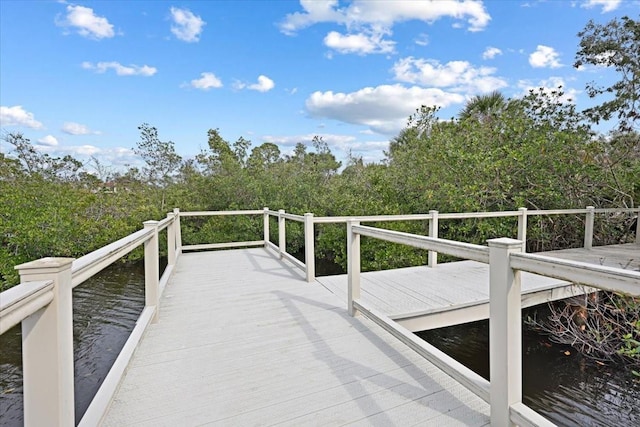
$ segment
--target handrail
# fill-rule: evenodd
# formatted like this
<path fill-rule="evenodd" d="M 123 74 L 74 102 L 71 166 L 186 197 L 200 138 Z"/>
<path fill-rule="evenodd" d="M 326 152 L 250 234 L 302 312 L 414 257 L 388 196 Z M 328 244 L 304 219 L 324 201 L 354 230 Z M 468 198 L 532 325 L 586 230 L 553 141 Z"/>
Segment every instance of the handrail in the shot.
<path fill-rule="evenodd" d="M 396 215 L 361 216 L 347 216 L 325 217 L 314 217 L 314 223 L 322 224 L 337 223 L 345 223 L 352 220 L 363 222 L 375 222 L 398 221 L 423 220 L 428 220 L 432 218 L 432 214 L 418 214 Z"/>
<path fill-rule="evenodd" d="M 440 252 L 460 258 L 464 258 L 484 263 L 489 263 L 489 252 L 488 248 L 484 246 L 442 239 L 423 236 L 402 232 L 357 225 L 353 225 L 352 230 L 357 233 L 363 236 L 367 236 L 390 242 L 408 245 L 417 248 L 431 250 Z"/>
<path fill-rule="evenodd" d="M 152 237 L 153 230 L 147 229 L 142 229 L 99 249 L 81 257 L 73 261 L 72 268 L 72 282 L 74 288 L 96 274 L 117 260 L 131 252 Z"/>
<path fill-rule="evenodd" d="M 44 307 L 52 301 L 53 297 L 53 288 L 54 284 L 52 280 L 26 282 L 19 286 L 13 287 L 2 293 L 2 298 L 0 301 L 0 335 L 7 331 L 27 317 Z"/>
<path fill-rule="evenodd" d="M 511 268 L 532 273 L 567 281 L 578 284 L 595 287 L 606 290 L 640 296 L 640 272 L 586 263 L 577 261 L 560 259 L 542 255 L 522 253 L 514 253 L 510 255 Z"/>
<path fill-rule="evenodd" d="M 265 212 L 262 210 L 236 210 L 234 211 L 204 211 L 180 212 L 180 216 L 188 217 L 191 216 L 227 216 L 250 215 L 261 215 Z"/>

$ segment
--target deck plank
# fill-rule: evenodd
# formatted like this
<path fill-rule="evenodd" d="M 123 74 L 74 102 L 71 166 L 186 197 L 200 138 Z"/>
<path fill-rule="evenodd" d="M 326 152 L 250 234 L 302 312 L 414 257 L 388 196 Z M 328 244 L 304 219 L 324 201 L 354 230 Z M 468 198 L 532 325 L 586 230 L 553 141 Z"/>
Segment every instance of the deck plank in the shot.
<path fill-rule="evenodd" d="M 344 308 L 344 301 L 318 283 L 306 283 L 302 274 L 288 263 L 278 260 L 263 248 L 187 254 L 181 257 L 162 298 L 159 322 L 150 326 L 134 356 L 103 423 L 107 426 L 136 425 L 331 425 L 360 424 L 364 425 L 423 424 L 432 420 L 443 425 L 486 425 L 489 421 L 487 404 L 366 318 L 348 316 Z M 421 304 L 426 300 L 410 289 L 405 292 Z"/>
<path fill-rule="evenodd" d="M 440 264 L 435 268 L 421 266 L 374 272 L 361 273 L 361 295 L 364 302 L 394 318 L 401 318 L 410 314 L 441 309 L 453 309 L 485 304 L 489 302 L 489 265 L 474 261 L 460 261 L 450 263 Z M 541 253 L 544 255 L 619 268 L 626 268 L 640 271 L 640 245 L 624 244 L 587 249 L 581 248 L 555 251 Z M 543 291 L 568 286 L 567 282 L 523 272 L 522 277 L 522 293 L 531 296 Z M 319 282 L 346 303 L 347 275 L 336 275 L 317 278 Z M 558 292 L 552 298 L 566 296 Z M 465 317 L 461 314 L 460 323 L 464 323 Z M 580 293 L 580 289 L 576 288 L 571 292 Z"/>

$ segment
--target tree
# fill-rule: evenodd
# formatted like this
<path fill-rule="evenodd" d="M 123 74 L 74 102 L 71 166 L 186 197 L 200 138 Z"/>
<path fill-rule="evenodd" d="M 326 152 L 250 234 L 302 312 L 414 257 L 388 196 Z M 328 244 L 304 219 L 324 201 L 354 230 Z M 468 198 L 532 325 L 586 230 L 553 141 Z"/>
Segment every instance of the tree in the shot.
<path fill-rule="evenodd" d="M 144 160 L 147 166 L 143 171 L 150 184 L 160 187 L 165 187 L 172 182 L 173 176 L 179 169 L 183 159 L 175 152 L 175 144 L 171 141 L 164 142 L 159 140 L 157 129 L 146 123 L 144 123 L 137 128 L 140 130 L 140 140 L 133 151 Z"/>
<path fill-rule="evenodd" d="M 68 182 L 79 181 L 83 164 L 81 162 L 69 155 L 62 157 L 53 157 L 48 154 L 39 152 L 23 134 L 19 133 L 7 133 L 2 139 L 13 146 L 15 155 L 24 172 L 29 176 L 33 178 L 40 178 L 55 181 Z"/>
<path fill-rule="evenodd" d="M 619 20 L 616 18 L 605 24 L 596 24 L 591 20 L 578 35 L 581 39 L 579 50 L 576 54 L 576 60 L 574 64 L 576 68 L 588 65 L 607 67 L 613 67 L 620 76 L 620 80 L 607 87 L 601 86 L 594 81 L 587 84 L 586 90 L 591 99 L 605 94 L 614 97 L 584 111 L 595 123 L 615 117 L 619 120 L 619 130 L 628 131 L 638 127 L 640 116 L 640 23 L 626 16 Z"/>
<path fill-rule="evenodd" d="M 503 111 L 507 104 L 507 102 L 503 94 L 498 91 L 494 91 L 485 95 L 477 95 L 471 98 L 465 105 L 458 115 L 458 119 L 463 120 L 474 119 L 481 122 L 493 120 L 497 115 Z"/>

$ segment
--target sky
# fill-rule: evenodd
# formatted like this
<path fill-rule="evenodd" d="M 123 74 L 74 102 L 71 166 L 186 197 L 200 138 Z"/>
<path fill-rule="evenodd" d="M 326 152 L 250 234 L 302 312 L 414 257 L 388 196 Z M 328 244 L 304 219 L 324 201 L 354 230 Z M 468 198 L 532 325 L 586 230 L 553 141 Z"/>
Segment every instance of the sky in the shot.
<path fill-rule="evenodd" d="M 350 154 L 371 163 L 382 160 L 390 140 L 406 125 L 407 119 L 420 105 L 439 106 L 442 119 L 454 117 L 471 97 L 499 90 L 507 97 L 523 96 L 530 88 L 563 86 L 567 100 L 582 109 L 594 104 L 583 90 L 588 81 L 608 82 L 615 78 L 613 70 L 593 67 L 573 68 L 580 32 L 590 19 L 602 24 L 623 16 L 640 19 L 640 0 L 578 0 L 572 1 L 500 0 L 430 0 L 170 1 L 0 1 L 0 124 L 3 135 L 20 131 L 41 151 L 57 157 L 69 154 L 85 162 L 94 157 L 104 166 L 121 169 L 141 164 L 132 150 L 140 139 L 138 128 L 143 122 L 157 128 L 160 141 L 173 141 L 178 154 L 189 159 L 207 147 L 207 130 L 217 128 L 225 140 L 249 139 L 254 147 L 268 141 L 276 144 L 287 155 L 299 141 L 310 146 L 314 135 L 322 136 L 338 159 L 345 163 Z M 0 152 L 10 153 L 12 147 L 2 140 Z"/>

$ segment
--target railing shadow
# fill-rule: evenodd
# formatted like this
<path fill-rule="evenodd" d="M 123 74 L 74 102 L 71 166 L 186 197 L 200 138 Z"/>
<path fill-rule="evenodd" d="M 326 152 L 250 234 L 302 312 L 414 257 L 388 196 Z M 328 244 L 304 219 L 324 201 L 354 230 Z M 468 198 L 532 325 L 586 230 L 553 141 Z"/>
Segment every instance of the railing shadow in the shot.
<path fill-rule="evenodd" d="M 313 353 L 319 361 L 324 362 L 343 386 L 354 385 L 350 387 L 344 387 L 349 393 L 360 409 L 362 418 L 367 418 L 367 424 L 378 426 L 395 425 L 385 412 L 391 408 L 382 408 L 365 388 L 363 382 L 368 382 L 400 396 L 408 401 L 413 401 L 432 411 L 429 418 L 445 415 L 455 419 L 457 415 L 453 412 L 456 408 L 468 406 L 424 371 L 420 370 L 415 363 L 379 336 L 374 330 L 377 326 L 364 324 L 361 318 L 348 316 L 347 312 L 330 305 L 301 296 L 282 291 L 273 291 L 293 317 L 297 319 L 301 329 L 315 348 Z M 387 369 L 383 372 L 336 353 L 318 331 L 321 326 L 302 320 L 306 317 L 298 305 L 306 305 L 326 310 L 339 317 L 361 332 L 363 337 L 395 364 L 395 368 Z M 401 369 L 416 385 L 402 382 L 388 372 Z M 474 414 L 473 419 L 485 420 L 479 424 L 488 424 L 489 416 L 469 408 Z M 440 403 L 445 402 L 445 407 L 440 408 L 434 404 L 434 400 Z M 428 398 L 444 392 L 445 398 L 441 395 L 436 399 Z M 469 422 L 469 415 L 457 421 Z M 390 383 L 398 383 L 390 387 Z"/>

